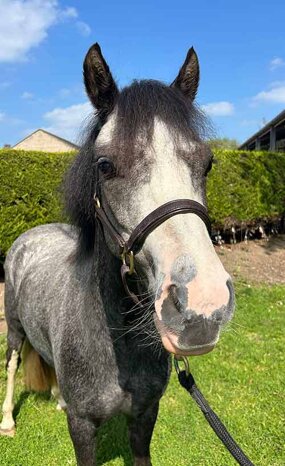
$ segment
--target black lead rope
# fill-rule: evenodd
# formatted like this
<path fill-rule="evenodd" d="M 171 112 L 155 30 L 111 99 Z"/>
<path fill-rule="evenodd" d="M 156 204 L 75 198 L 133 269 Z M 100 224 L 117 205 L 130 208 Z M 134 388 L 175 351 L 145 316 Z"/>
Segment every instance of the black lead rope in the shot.
<path fill-rule="evenodd" d="M 188 361 L 183 358 L 187 370 L 180 370 L 177 360 L 174 359 L 175 366 L 178 376 L 179 381 L 182 387 L 185 388 L 200 408 L 211 427 L 237 462 L 240 466 L 254 466 L 254 465 L 245 454 L 229 433 L 224 425 L 216 414 L 211 408 L 201 392 L 198 388 L 191 373 L 187 371 L 188 365 Z"/>

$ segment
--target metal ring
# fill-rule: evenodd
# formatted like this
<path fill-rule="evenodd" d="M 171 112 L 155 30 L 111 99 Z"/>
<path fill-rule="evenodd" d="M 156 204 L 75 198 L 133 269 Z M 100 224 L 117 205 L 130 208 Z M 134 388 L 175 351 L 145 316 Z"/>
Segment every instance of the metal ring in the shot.
<path fill-rule="evenodd" d="M 185 369 L 186 376 L 188 376 L 190 372 L 190 368 L 188 359 L 184 356 L 182 356 L 174 355 L 174 366 L 178 376 L 181 371 L 180 367 L 179 366 L 179 362 L 183 362 L 184 366 L 184 371 Z"/>
<path fill-rule="evenodd" d="M 134 268 L 134 255 L 133 251 L 127 252 L 124 250 L 121 255 L 121 259 L 124 265 L 126 265 L 130 268 L 129 269 L 127 273 L 130 275 L 133 274 L 135 269 Z M 128 258 L 128 262 L 129 262 L 127 265 L 126 258 Z"/>
<path fill-rule="evenodd" d="M 127 254 L 129 261 L 129 270 L 128 272 L 130 275 L 134 273 L 134 255 L 133 251 L 131 251 Z"/>

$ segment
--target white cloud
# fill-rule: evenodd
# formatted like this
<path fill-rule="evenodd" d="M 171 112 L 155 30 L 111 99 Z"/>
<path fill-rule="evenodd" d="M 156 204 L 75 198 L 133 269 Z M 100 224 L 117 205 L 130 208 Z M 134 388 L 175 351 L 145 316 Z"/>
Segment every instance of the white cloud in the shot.
<path fill-rule="evenodd" d="M 0 122 L 5 123 L 6 126 L 17 126 L 21 125 L 25 123 L 25 121 L 19 118 L 11 116 L 5 113 L 0 111 Z"/>
<path fill-rule="evenodd" d="M 240 125 L 244 127 L 248 127 L 257 126 L 259 122 L 257 121 L 259 120 L 253 119 L 243 119 L 240 123 Z"/>
<path fill-rule="evenodd" d="M 280 87 L 285 86 L 285 82 L 284 80 L 280 80 L 278 81 L 274 81 L 269 84 L 269 87 L 272 88 Z"/>
<path fill-rule="evenodd" d="M 14 62 L 26 60 L 28 54 L 31 49 L 39 45 L 47 37 L 49 29 L 54 25 L 67 19 L 76 20 L 78 16 L 77 10 L 72 7 L 60 8 L 57 0 L 0 0 L 0 62 Z"/>
<path fill-rule="evenodd" d="M 233 114 L 234 112 L 234 105 L 231 103 L 227 101 L 221 101 L 219 102 L 214 102 L 206 104 L 201 106 L 205 113 L 206 113 L 211 116 L 229 116 Z"/>
<path fill-rule="evenodd" d="M 285 61 L 280 57 L 276 57 L 270 61 L 270 70 L 273 71 L 278 68 L 285 66 Z"/>
<path fill-rule="evenodd" d="M 63 88 L 59 90 L 58 93 L 59 97 L 61 98 L 65 98 L 69 96 L 70 96 L 71 92 L 71 90 L 67 88 Z"/>
<path fill-rule="evenodd" d="M 65 9 L 60 11 L 59 14 L 61 19 L 72 18 L 78 18 L 78 14 L 77 10 L 73 7 L 66 7 Z"/>
<path fill-rule="evenodd" d="M 30 92 L 26 91 L 22 93 L 21 98 L 24 100 L 32 100 L 34 98 L 34 94 Z"/>
<path fill-rule="evenodd" d="M 67 139 L 73 141 L 77 140 L 81 129 L 82 129 L 87 118 L 92 113 L 94 113 L 94 109 L 89 102 L 85 102 L 87 103 L 78 104 L 63 108 L 58 107 L 49 112 L 45 113 L 43 117 L 46 121 L 48 125 L 44 129 L 59 136 Z"/>
<path fill-rule="evenodd" d="M 275 87 L 272 87 L 271 89 L 267 91 L 263 91 L 259 92 L 256 96 L 254 96 L 252 100 L 256 103 L 260 102 L 267 103 L 265 102 L 272 103 L 279 103 L 284 104 L 285 102 L 285 85 L 281 83 Z"/>
<path fill-rule="evenodd" d="M 77 21 L 76 24 L 76 26 L 80 34 L 85 37 L 89 36 L 91 34 L 91 30 L 90 26 L 86 23 L 81 21 Z"/>
<path fill-rule="evenodd" d="M 0 90 L 4 90 L 10 87 L 11 85 L 11 83 L 7 81 L 2 81 L 4 82 L 0 82 Z"/>

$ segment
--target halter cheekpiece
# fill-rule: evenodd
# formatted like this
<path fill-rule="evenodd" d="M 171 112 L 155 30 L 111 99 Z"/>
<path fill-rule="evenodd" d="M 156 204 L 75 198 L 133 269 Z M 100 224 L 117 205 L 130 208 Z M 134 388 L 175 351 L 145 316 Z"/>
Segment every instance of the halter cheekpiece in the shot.
<path fill-rule="evenodd" d="M 118 247 L 118 252 L 122 261 L 121 274 L 124 287 L 128 295 L 138 304 L 140 299 L 129 289 L 127 282 L 127 275 L 135 274 L 135 255 L 140 252 L 148 235 L 164 222 L 174 216 L 181 214 L 193 213 L 199 217 L 205 224 L 210 236 L 211 232 L 211 222 L 206 208 L 199 202 L 189 199 L 179 199 L 170 201 L 158 207 L 149 214 L 136 226 L 127 240 L 119 233 L 106 213 L 103 207 L 99 187 L 99 175 L 98 162 L 96 162 L 96 179 L 94 201 L 95 199 L 95 215 L 98 222 L 107 229 L 109 234 L 114 242 Z"/>

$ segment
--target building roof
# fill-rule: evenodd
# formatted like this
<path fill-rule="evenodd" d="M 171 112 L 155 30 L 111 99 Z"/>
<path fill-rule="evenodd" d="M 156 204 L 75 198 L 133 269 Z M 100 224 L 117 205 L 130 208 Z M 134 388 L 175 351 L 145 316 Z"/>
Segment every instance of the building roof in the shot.
<path fill-rule="evenodd" d="M 261 136 L 268 132 L 272 126 L 274 126 L 273 127 L 278 125 L 283 121 L 285 121 L 285 110 L 283 110 L 274 118 L 258 131 L 239 146 L 239 149 L 241 149 L 254 141 L 256 138 Z"/>
<path fill-rule="evenodd" d="M 79 146 L 59 136 L 49 132 L 43 129 L 39 128 L 31 133 L 21 140 L 19 141 L 13 146 L 11 147 L 13 148 L 24 141 L 29 138 L 34 134 L 40 131 L 59 140 L 72 146 L 76 150 L 80 149 L 79 148 Z"/>

